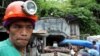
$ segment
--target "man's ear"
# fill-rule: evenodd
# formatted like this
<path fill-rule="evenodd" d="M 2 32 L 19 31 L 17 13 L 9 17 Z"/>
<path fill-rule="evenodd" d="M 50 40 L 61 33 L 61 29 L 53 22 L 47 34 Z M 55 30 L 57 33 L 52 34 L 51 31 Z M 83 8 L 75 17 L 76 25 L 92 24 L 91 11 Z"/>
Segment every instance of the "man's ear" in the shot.
<path fill-rule="evenodd" d="M 5 31 L 9 34 L 9 30 Z"/>

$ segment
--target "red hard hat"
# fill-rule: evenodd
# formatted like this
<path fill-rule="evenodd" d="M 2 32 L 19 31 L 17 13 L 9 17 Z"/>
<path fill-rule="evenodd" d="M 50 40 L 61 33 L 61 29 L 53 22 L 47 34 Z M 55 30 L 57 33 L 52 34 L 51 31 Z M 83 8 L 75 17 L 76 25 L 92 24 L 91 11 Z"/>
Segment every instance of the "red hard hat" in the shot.
<path fill-rule="evenodd" d="M 10 3 L 6 9 L 6 10 L 3 20 L 5 22 L 10 20 L 10 18 L 16 19 L 20 19 L 22 18 L 16 18 L 19 17 L 24 17 L 22 19 L 25 18 L 30 19 L 35 22 L 36 20 L 37 22 L 37 18 L 38 19 L 36 15 L 27 15 L 23 10 L 22 5 L 25 3 L 22 1 L 15 1 L 11 3 Z"/>

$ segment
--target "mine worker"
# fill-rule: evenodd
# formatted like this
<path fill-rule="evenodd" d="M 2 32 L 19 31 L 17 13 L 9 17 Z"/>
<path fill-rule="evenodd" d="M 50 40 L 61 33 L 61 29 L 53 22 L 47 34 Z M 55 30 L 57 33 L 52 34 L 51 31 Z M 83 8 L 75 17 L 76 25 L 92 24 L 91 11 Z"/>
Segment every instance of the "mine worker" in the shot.
<path fill-rule="evenodd" d="M 5 40 L 0 42 L 0 56 L 26 56 L 26 50 L 25 52 L 26 48 L 27 44 L 28 44 L 29 40 L 31 37 L 33 30 L 35 26 L 35 23 L 38 19 L 36 14 L 37 8 L 36 3 L 33 1 L 16 1 L 12 2 L 7 6 L 3 20 L 3 25 L 6 29 L 7 33 L 9 34 L 9 38 Z"/>

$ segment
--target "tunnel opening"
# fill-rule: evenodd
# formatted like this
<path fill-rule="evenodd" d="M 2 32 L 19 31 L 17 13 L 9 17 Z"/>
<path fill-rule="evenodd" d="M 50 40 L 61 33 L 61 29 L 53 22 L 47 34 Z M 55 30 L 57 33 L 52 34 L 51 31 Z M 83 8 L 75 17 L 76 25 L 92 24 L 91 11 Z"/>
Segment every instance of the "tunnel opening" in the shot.
<path fill-rule="evenodd" d="M 46 46 L 52 46 L 55 41 L 59 44 L 61 41 L 65 39 L 66 38 L 62 35 L 49 35 L 46 39 Z M 58 44 L 58 46 L 59 46 L 59 45 Z"/>

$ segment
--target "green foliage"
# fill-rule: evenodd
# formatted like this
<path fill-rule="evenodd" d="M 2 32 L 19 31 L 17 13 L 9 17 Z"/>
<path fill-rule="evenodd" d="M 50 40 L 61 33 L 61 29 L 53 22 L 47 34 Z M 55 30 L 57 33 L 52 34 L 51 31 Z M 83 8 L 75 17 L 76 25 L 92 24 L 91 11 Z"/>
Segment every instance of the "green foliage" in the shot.
<path fill-rule="evenodd" d="M 88 5 L 88 4 L 93 2 L 93 0 L 71 0 L 71 5 L 72 3 L 73 7 L 83 7 L 87 5 Z"/>
<path fill-rule="evenodd" d="M 42 0 L 38 0 L 36 1 L 38 5 L 38 11 L 39 9 L 38 13 L 39 11 L 38 15 L 39 13 L 40 17 L 47 16 L 51 16 L 52 13 L 54 14 L 52 16 L 59 17 L 65 14 L 68 9 L 70 9 L 71 6 L 70 1 L 66 0 L 66 1 L 59 2 L 61 1 L 48 1 Z M 50 14 L 50 12 L 51 12 L 51 13 Z"/>
<path fill-rule="evenodd" d="M 68 0 L 67 2 L 67 0 L 63 2 L 55 1 L 48 1 L 40 0 L 42 1 L 39 0 L 38 2 L 40 7 L 43 9 L 45 9 L 56 8 L 62 11 L 67 11 L 65 10 L 69 7 L 71 6 L 69 2 Z M 66 7 L 67 7 L 67 8 L 66 8 Z"/>
<path fill-rule="evenodd" d="M 76 16 L 79 23 L 80 29 L 82 34 L 87 34 L 85 33 L 90 34 L 100 34 L 100 25 L 95 21 L 97 18 L 100 19 L 100 16 L 97 15 L 100 15 L 100 4 L 96 2 L 98 1 L 96 0 L 67 0 L 63 2 L 55 1 L 51 1 L 47 0 L 49 1 L 43 0 L 36 0 L 38 5 L 38 11 L 39 9 L 38 14 L 39 15 L 41 16 L 39 17 L 48 16 L 63 17 L 69 15 L 67 14 L 75 15 Z"/>
<path fill-rule="evenodd" d="M 73 5 L 73 8 L 67 12 L 68 14 L 71 13 L 73 15 L 77 16 L 79 22 L 80 28 L 82 34 L 86 34 L 87 33 L 87 34 L 100 34 L 100 25 L 95 21 L 96 17 L 94 15 L 93 9 L 99 10 L 99 5 L 97 5 L 96 3 L 94 3 L 91 1 L 91 3 L 89 3 L 87 2 L 87 3 L 83 3 L 84 4 L 84 6 L 77 6 L 77 5 L 81 5 L 82 2 L 80 4 L 79 3 L 76 3 L 77 1 L 75 2 L 75 0 L 74 0 L 75 4 Z M 75 6 L 77 6 L 76 9 Z M 75 4 L 76 4 L 76 5 Z M 97 8 L 98 7 L 98 8 Z M 92 10 L 91 10 L 92 9 Z"/>
<path fill-rule="evenodd" d="M 88 10 L 89 8 L 91 12 L 92 11 L 93 12 L 93 16 L 94 16 L 98 19 L 100 19 L 100 4 L 94 3 L 92 4 L 90 4 L 87 6 Z M 100 24 L 100 23 L 99 22 L 99 24 Z"/>

